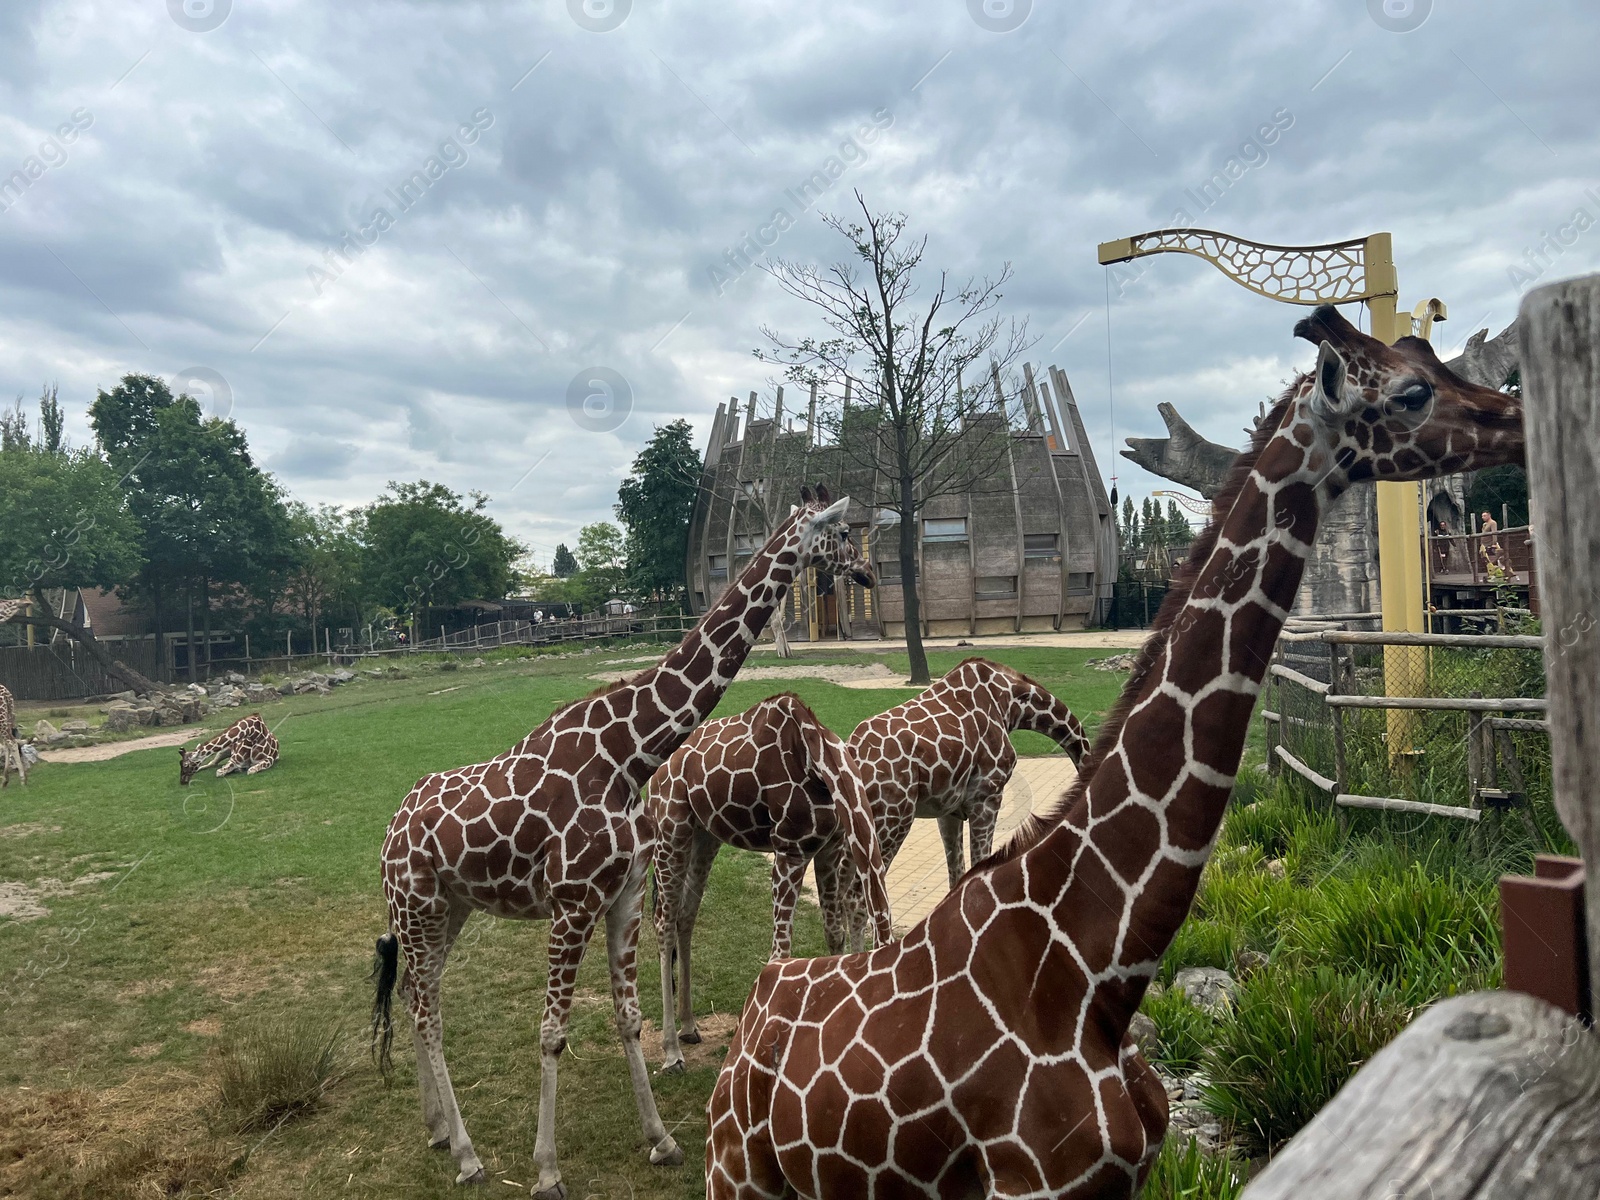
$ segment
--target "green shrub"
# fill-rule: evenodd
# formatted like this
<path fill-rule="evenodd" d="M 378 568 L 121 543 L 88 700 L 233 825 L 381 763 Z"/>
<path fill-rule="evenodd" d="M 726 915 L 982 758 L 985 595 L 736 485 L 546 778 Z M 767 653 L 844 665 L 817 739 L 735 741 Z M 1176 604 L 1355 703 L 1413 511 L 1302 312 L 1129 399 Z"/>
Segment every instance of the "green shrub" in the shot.
<path fill-rule="evenodd" d="M 1191 1003 L 1185 994 L 1170 988 L 1146 997 L 1141 1008 L 1156 1024 L 1161 1047 L 1156 1061 L 1174 1070 L 1189 1071 L 1198 1066 L 1208 1043 L 1215 1037 L 1216 1021 L 1210 1014 Z"/>
<path fill-rule="evenodd" d="M 1206 1153 L 1193 1139 L 1177 1138 L 1169 1134 L 1152 1166 L 1141 1194 L 1142 1200 L 1233 1200 L 1241 1194 L 1245 1183 L 1244 1165 L 1230 1155 Z"/>
<path fill-rule="evenodd" d="M 1325 967 L 1298 970 L 1279 967 L 1261 971 L 1242 983 L 1235 1014 L 1212 1030 L 1202 1064 L 1211 1081 L 1205 1091 L 1206 1106 L 1232 1128 L 1235 1135 L 1255 1152 L 1271 1150 L 1298 1132 L 1366 1060 L 1401 1031 L 1411 1012 L 1382 981 L 1370 976 L 1340 974 Z"/>
<path fill-rule="evenodd" d="M 217 1073 L 219 1089 L 218 1105 L 225 1123 L 238 1132 L 265 1129 L 312 1110 L 335 1079 L 336 1048 L 341 1032 L 323 1023 L 289 1016 L 252 1021 L 230 1034 L 221 1045 Z"/>
<path fill-rule="evenodd" d="M 1163 983 L 1169 982 L 1179 970 L 1193 966 L 1213 967 L 1233 971 L 1236 952 L 1243 947 L 1239 932 L 1235 927 L 1211 920 L 1190 918 L 1181 926 L 1160 962 L 1157 978 Z"/>

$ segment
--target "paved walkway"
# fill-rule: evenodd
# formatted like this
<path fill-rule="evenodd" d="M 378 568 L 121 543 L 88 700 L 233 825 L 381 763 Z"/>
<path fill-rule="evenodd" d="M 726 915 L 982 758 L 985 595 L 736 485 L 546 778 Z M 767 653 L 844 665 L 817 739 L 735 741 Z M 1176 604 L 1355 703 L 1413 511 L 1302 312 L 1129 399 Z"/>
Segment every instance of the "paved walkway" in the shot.
<path fill-rule="evenodd" d="M 936 820 L 918 820 L 889 870 L 888 887 L 897 932 L 903 932 L 922 919 L 948 891 L 949 881 L 943 843 Z M 994 842 L 998 848 L 1032 811 L 1048 809 L 1077 776 L 1072 761 L 1064 754 L 1021 758 L 1005 793 Z"/>
<path fill-rule="evenodd" d="M 929 650 L 964 649 L 976 655 L 994 648 L 1035 648 L 1130 649 L 1142 645 L 1150 631 L 1143 629 L 1124 630 L 1090 630 L 987 636 L 925 638 L 922 645 Z M 902 639 L 880 639 L 876 640 L 824 640 L 815 643 L 792 641 L 791 648 L 797 656 L 811 653 L 834 654 L 843 651 L 857 651 L 870 654 L 903 653 L 906 645 Z M 757 644 L 754 653 L 775 653 L 775 648 L 771 642 Z"/>

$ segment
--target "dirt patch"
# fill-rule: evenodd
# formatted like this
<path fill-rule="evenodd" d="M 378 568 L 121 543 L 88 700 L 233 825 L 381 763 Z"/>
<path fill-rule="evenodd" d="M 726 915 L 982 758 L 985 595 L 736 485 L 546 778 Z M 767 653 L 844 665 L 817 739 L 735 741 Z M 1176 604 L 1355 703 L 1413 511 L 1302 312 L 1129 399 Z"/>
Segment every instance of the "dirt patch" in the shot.
<path fill-rule="evenodd" d="M 9 917 L 21 921 L 33 920 L 48 916 L 49 910 L 42 902 L 55 897 L 68 895 L 106 879 L 116 878 L 121 872 L 92 872 L 68 882 L 46 876 L 33 885 L 12 881 L 0 881 L 0 917 Z"/>
<path fill-rule="evenodd" d="M 696 1021 L 701 1040 L 698 1044 L 680 1043 L 687 1067 L 720 1066 L 725 1057 L 730 1040 L 737 1025 L 737 1015 L 728 1013 L 713 1013 L 697 1017 Z M 661 1037 L 659 1026 L 649 1019 L 643 1021 L 641 1031 L 641 1044 L 646 1047 L 647 1058 L 653 1058 L 660 1053 Z"/>
<path fill-rule="evenodd" d="M 126 1001 L 132 1001 L 159 994 L 168 990 L 174 985 L 172 980 L 159 978 L 133 981 L 123 988 L 119 994 L 119 1000 Z"/>
<path fill-rule="evenodd" d="M 0 827 L 0 840 L 25 838 L 43 833 L 54 833 L 61 832 L 62 827 L 58 825 L 45 825 L 41 823 L 23 823 L 15 825 Z"/>
<path fill-rule="evenodd" d="M 220 1020 L 214 1017 L 207 1017 L 189 1023 L 183 1026 L 184 1031 L 203 1037 L 216 1037 L 220 1035 L 222 1028 Z"/>
<path fill-rule="evenodd" d="M 61 764 L 106 761 L 134 751 L 183 745 L 194 739 L 208 737 L 208 731 L 197 728 L 188 728 L 130 740 L 82 747 L 41 751 L 40 758 L 44 763 Z"/>
<path fill-rule="evenodd" d="M 129 1050 L 130 1056 L 137 1059 L 150 1059 L 159 1055 L 163 1048 L 163 1044 L 159 1042 L 153 1042 L 134 1047 Z"/>
<path fill-rule="evenodd" d="M 195 975 L 195 982 L 206 991 L 227 1003 L 233 1003 L 266 991 L 270 985 L 270 980 L 259 973 L 253 973 L 239 962 L 206 966 Z"/>

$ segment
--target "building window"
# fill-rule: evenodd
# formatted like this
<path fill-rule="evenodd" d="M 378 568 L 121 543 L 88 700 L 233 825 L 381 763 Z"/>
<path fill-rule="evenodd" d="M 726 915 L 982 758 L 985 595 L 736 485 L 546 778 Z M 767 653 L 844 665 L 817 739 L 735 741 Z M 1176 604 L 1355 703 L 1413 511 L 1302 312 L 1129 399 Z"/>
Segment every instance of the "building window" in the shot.
<path fill-rule="evenodd" d="M 734 551 L 736 555 L 744 556 L 752 554 L 763 543 L 758 541 L 754 535 L 742 535 L 736 534 L 734 540 Z"/>
<path fill-rule="evenodd" d="M 714 577 L 726 577 L 728 569 L 728 556 L 724 554 L 714 554 L 709 556 L 709 566 L 710 574 Z"/>
<path fill-rule="evenodd" d="M 880 526 L 898 525 L 900 521 L 900 516 L 897 510 L 886 508 L 877 508 L 875 516 L 876 524 Z"/>
<path fill-rule="evenodd" d="M 1055 533 L 1024 534 L 1024 557 L 1028 559 L 1045 559 L 1057 557 L 1059 551 L 1059 535 Z"/>
<path fill-rule="evenodd" d="M 1087 572 L 1068 572 L 1066 579 L 1068 593 L 1085 594 L 1091 590 L 1092 574 Z"/>
<path fill-rule="evenodd" d="M 741 481 L 740 487 L 745 497 L 753 500 L 763 498 L 767 491 L 767 480 L 749 480 Z"/>
<path fill-rule="evenodd" d="M 984 600 L 1015 598 L 1018 594 L 1017 575 L 1007 576 L 978 576 L 976 580 L 975 593 L 977 599 Z"/>
<path fill-rule="evenodd" d="M 924 519 L 923 541 L 928 542 L 964 542 L 968 539 L 967 519 L 963 517 L 954 518 Z"/>
<path fill-rule="evenodd" d="M 893 583 L 898 584 L 902 581 L 901 564 L 899 557 L 895 557 L 882 560 L 878 563 L 877 574 L 880 583 Z"/>

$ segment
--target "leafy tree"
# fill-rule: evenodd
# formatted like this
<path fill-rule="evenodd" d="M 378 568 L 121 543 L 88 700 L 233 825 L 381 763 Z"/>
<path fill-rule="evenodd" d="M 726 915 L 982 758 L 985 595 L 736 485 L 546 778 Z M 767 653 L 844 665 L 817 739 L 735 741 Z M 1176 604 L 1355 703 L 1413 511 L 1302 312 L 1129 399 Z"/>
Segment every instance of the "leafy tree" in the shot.
<path fill-rule="evenodd" d="M 924 685 L 930 678 L 922 640 L 917 555 L 922 507 L 939 496 L 997 489 L 1008 448 L 1005 414 L 980 414 L 973 397 L 983 389 L 962 387 L 962 376 L 987 359 L 995 379 L 1027 348 L 1026 322 L 1005 325 L 992 312 L 1012 271 L 1006 263 L 996 277 L 953 284 L 945 272 L 920 274 L 928 240 L 910 238 L 904 213 L 874 214 L 856 191 L 862 225 L 829 215 L 823 221 L 850 244 L 849 257 L 825 269 L 777 259 L 767 269 L 789 294 L 813 306 L 833 336 L 792 340 L 764 328 L 770 350 L 756 352 L 765 361 L 783 363 L 791 380 L 807 384 L 855 377 L 864 381 L 861 406 L 830 406 L 820 417 L 846 464 L 866 479 L 883 480 L 883 493 L 865 499 L 899 515 L 899 552 L 906 638 L 911 682 Z M 928 296 L 918 298 L 923 278 L 932 281 Z"/>
<path fill-rule="evenodd" d="M 627 561 L 625 540 L 620 528 L 608 522 L 595 522 L 580 529 L 577 555 L 580 571 L 569 579 L 573 601 L 579 603 L 585 611 L 596 609 L 608 599 L 618 594 L 626 578 Z"/>
<path fill-rule="evenodd" d="M 7 452 L 25 449 L 31 445 L 27 417 L 24 411 L 22 398 L 19 394 L 12 409 L 0 413 L 0 452 Z"/>
<path fill-rule="evenodd" d="M 418 620 L 426 608 L 450 606 L 467 599 L 504 597 L 514 582 L 512 563 L 526 551 L 484 512 L 488 497 L 475 491 L 464 498 L 443 485 L 421 481 L 413 483 L 390 483 L 387 491 L 363 513 L 366 536 L 364 583 L 374 601 Z"/>
<path fill-rule="evenodd" d="M 1468 512 L 1475 515 L 1487 511 L 1496 522 L 1500 522 L 1504 512 L 1511 528 L 1528 524 L 1529 510 L 1529 491 L 1527 475 L 1522 467 L 1510 464 L 1480 470 L 1473 475 L 1466 502 Z"/>
<path fill-rule="evenodd" d="M 248 590 L 251 585 L 289 566 L 292 546 L 288 514 L 276 482 L 253 464 L 244 434 L 232 420 L 205 419 L 197 402 L 187 395 L 173 396 L 164 381 L 131 373 L 111 392 L 100 391 L 89 413 L 99 444 L 130 489 L 130 507 L 141 528 L 144 566 L 130 591 L 152 603 L 159 637 L 166 631 L 166 615 L 175 601 L 183 602 L 191 678 L 195 672 L 196 599 L 208 649 L 214 588 Z"/>
<path fill-rule="evenodd" d="M 566 579 L 576 574 L 579 569 L 578 561 L 566 545 L 562 543 L 557 545 L 552 564 L 552 574 L 559 579 Z"/>
<path fill-rule="evenodd" d="M 0 543 L 0 595 L 27 594 L 33 598 L 32 615 L 15 620 L 61 631 L 80 643 L 104 670 L 138 692 L 154 691 L 156 684 L 113 658 L 90 630 L 73 621 L 54 616 L 43 596 L 44 589 L 110 588 L 129 579 L 140 569 L 140 531 L 114 469 L 93 451 L 50 451 L 41 446 L 12 444 L 0 452 Z"/>
<path fill-rule="evenodd" d="M 701 456 L 692 443 L 692 431 L 687 421 L 679 419 L 655 430 L 651 439 L 633 461 L 630 475 L 621 482 L 615 512 L 626 528 L 627 571 L 630 587 L 639 594 L 661 599 L 687 595 L 685 570 L 690 519 L 702 469 Z"/>
<path fill-rule="evenodd" d="M 43 388 L 40 399 L 40 422 L 39 445 L 46 453 L 57 453 L 65 449 L 64 432 L 65 418 L 58 399 L 58 385 L 52 382 Z"/>
<path fill-rule="evenodd" d="M 294 562 L 287 579 L 289 593 L 297 600 L 311 630 L 313 647 L 318 644 L 317 628 L 329 614 L 347 615 L 355 625 L 361 624 L 362 574 L 361 515 L 329 504 L 314 508 L 297 501 L 290 505 L 289 518 L 294 540 Z"/>
<path fill-rule="evenodd" d="M 1188 520 L 1175 501 L 1169 499 L 1167 503 L 1165 543 L 1172 546 L 1186 545 L 1194 540 L 1194 532 Z"/>

